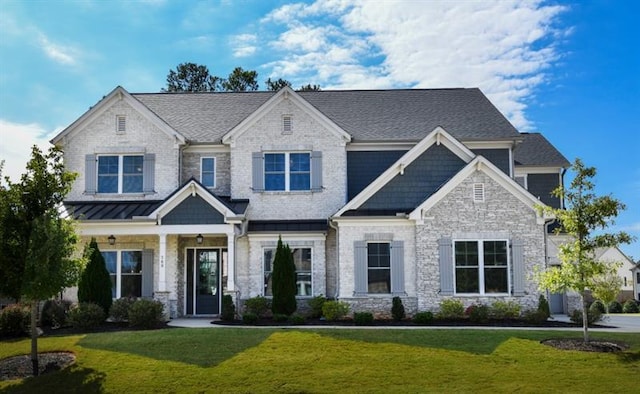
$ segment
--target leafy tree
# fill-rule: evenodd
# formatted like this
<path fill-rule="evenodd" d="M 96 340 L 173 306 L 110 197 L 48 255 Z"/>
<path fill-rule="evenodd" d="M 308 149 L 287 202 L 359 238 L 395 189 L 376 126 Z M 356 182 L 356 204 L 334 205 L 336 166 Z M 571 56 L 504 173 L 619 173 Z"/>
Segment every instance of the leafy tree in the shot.
<path fill-rule="evenodd" d="M 290 315 L 297 309 L 296 296 L 297 291 L 296 284 L 296 272 L 292 252 L 287 244 L 283 244 L 281 238 L 279 238 L 273 264 L 272 289 L 273 296 L 272 305 L 272 313 Z"/>
<path fill-rule="evenodd" d="M 166 78 L 167 84 L 167 88 L 161 90 L 168 92 L 202 92 L 217 91 L 221 90 L 221 84 L 222 80 L 219 77 L 210 75 L 206 66 L 188 62 L 179 64 L 175 70 L 170 70 Z"/>
<path fill-rule="evenodd" d="M 306 84 L 308 85 L 304 85 L 299 88 L 298 91 L 319 91 L 321 90 L 320 85 L 316 85 Z"/>
<path fill-rule="evenodd" d="M 38 375 L 37 334 L 37 302 L 53 297 L 66 287 L 76 285 L 83 260 L 73 258 L 77 237 L 71 220 L 63 218 L 59 215 L 58 208 L 69 191 L 76 175 L 65 171 L 62 159 L 62 152 L 53 146 L 45 156 L 38 147 L 34 145 L 31 158 L 19 183 L 13 183 L 5 177 L 6 187 L 1 185 L 0 224 L 2 230 L 0 238 L 0 292 L 16 299 L 21 299 L 31 304 L 31 357 L 34 375 Z"/>
<path fill-rule="evenodd" d="M 250 91 L 254 91 L 258 90 L 257 76 L 257 72 L 252 70 L 245 70 L 240 67 L 236 67 L 229 75 L 227 80 L 223 80 L 221 84 L 223 91 L 239 92 Z"/>
<path fill-rule="evenodd" d="M 609 304 L 615 300 L 620 292 L 623 282 L 622 278 L 617 275 L 617 268 L 621 266 L 620 262 L 615 264 L 607 263 L 604 268 L 604 273 L 596 276 L 593 280 L 591 290 L 593 297 L 602 301 L 606 309 L 606 312 L 609 313 Z"/>
<path fill-rule="evenodd" d="M 281 78 L 277 79 L 279 80 L 272 81 L 270 77 L 265 82 L 267 86 L 267 90 L 272 91 L 277 91 L 285 87 L 291 87 L 291 83 L 288 81 Z"/>
<path fill-rule="evenodd" d="M 112 284 L 109 272 L 108 272 L 104 258 L 100 252 L 95 238 L 92 238 L 89 244 L 85 245 L 84 258 L 88 262 L 80 278 L 78 286 L 78 301 L 88 303 L 94 303 L 100 306 L 104 311 L 106 316 L 108 315 L 112 304 Z"/>
<path fill-rule="evenodd" d="M 596 248 L 603 247 L 611 247 L 630 242 L 633 238 L 624 232 L 612 233 L 603 232 L 613 222 L 619 211 L 624 209 L 625 205 L 611 196 L 597 196 L 593 193 L 594 185 L 592 179 L 596 174 L 596 169 L 592 167 L 585 167 L 581 159 L 576 159 L 571 168 L 577 174 L 566 191 L 561 185 L 552 193 L 559 198 L 564 198 L 566 202 L 566 209 L 551 209 L 562 226 L 557 231 L 563 231 L 572 237 L 572 241 L 559 246 L 559 257 L 562 265 L 551 267 L 538 274 L 539 285 L 541 289 L 547 289 L 554 293 L 572 289 L 580 294 L 582 301 L 583 331 L 585 343 L 589 341 L 588 324 L 588 307 L 585 297 L 587 289 L 594 288 L 594 279 L 607 272 L 607 263 L 596 260 L 595 255 Z"/>

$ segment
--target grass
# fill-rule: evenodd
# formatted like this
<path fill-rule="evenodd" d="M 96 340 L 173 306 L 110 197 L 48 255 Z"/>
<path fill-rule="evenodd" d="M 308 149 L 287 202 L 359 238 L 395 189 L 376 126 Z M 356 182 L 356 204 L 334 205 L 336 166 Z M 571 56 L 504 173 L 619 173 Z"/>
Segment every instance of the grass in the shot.
<path fill-rule="evenodd" d="M 43 338 L 39 340 L 40 351 L 71 350 L 77 355 L 77 363 L 68 369 L 39 377 L 0 383 L 0 391 L 36 393 L 79 392 L 253 392 L 515 392 L 629 392 L 640 371 L 640 334 L 591 333 L 594 337 L 625 341 L 633 347 L 622 355 L 557 350 L 540 344 L 541 339 L 564 336 L 581 337 L 578 332 L 495 330 L 376 330 L 327 329 L 323 330 L 218 328 L 214 329 L 177 329 L 108 333 Z M 0 342 L 0 358 L 29 352 L 29 340 Z"/>

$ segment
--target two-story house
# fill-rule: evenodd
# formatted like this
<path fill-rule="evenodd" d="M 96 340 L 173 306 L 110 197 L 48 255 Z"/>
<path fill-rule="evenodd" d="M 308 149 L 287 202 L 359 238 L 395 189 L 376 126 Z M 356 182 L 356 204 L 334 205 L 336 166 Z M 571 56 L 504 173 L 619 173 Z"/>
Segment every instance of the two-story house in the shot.
<path fill-rule="evenodd" d="M 354 310 L 389 314 L 393 296 L 400 296 L 409 313 L 437 309 L 442 300 L 454 297 L 468 303 L 514 300 L 527 309 L 537 306 L 539 291 L 529 274 L 548 263 L 549 226 L 553 219 L 536 208 L 544 204 L 557 207 L 562 203 L 549 192 L 560 184 L 568 161 L 540 134 L 520 134 L 478 89 L 450 89 L 296 92 L 287 87 L 277 92 L 132 94 L 118 86 L 51 141 L 64 150 L 65 165 L 79 176 L 64 206 L 78 221 L 83 240 L 96 237 L 112 277 L 114 298 L 129 296 L 153 297 L 162 301 L 172 316 L 219 314 L 222 294 L 231 294 L 237 302 L 259 295 L 270 296 L 272 262 L 278 236 L 293 249 L 300 301 L 318 294 L 348 302 Z"/>

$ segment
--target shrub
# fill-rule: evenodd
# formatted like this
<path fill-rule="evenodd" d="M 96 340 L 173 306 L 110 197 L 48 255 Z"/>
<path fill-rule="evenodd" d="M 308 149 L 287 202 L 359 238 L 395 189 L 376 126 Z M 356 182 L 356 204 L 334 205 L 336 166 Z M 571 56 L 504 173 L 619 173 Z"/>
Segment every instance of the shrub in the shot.
<path fill-rule="evenodd" d="M 84 258 L 87 259 L 87 264 L 81 275 L 78 285 L 78 299 L 80 303 L 94 303 L 101 306 L 105 315 L 109 313 L 112 302 L 112 286 L 111 277 L 107 269 L 104 258 L 100 252 L 95 238 L 92 238 L 89 244 L 85 245 Z"/>
<path fill-rule="evenodd" d="M 228 295 L 223 295 L 222 302 L 222 307 L 221 320 L 226 321 L 233 321 L 235 317 L 235 305 L 233 299 L 231 295 L 227 294 Z"/>
<path fill-rule="evenodd" d="M 128 315 L 129 325 L 132 327 L 147 329 L 156 328 L 164 323 L 163 311 L 164 307 L 160 301 L 145 299 L 138 299 L 130 306 Z"/>
<path fill-rule="evenodd" d="M 405 318 L 405 309 L 402 302 L 401 298 L 396 296 L 397 297 L 393 297 L 392 302 L 392 308 L 391 312 L 392 316 L 395 321 L 399 321 Z"/>
<path fill-rule="evenodd" d="M 595 300 L 590 306 L 589 309 L 592 311 L 597 311 L 602 314 L 606 312 L 605 306 L 603 302 L 599 300 Z"/>
<path fill-rule="evenodd" d="M 599 311 L 595 310 L 590 310 L 589 308 L 587 315 L 588 324 L 589 326 L 602 320 L 603 320 L 603 315 Z M 570 316 L 570 320 L 575 323 L 581 326 L 583 325 L 583 315 L 582 310 L 578 309 L 574 309 Z"/>
<path fill-rule="evenodd" d="M 266 315 L 270 308 L 269 300 L 262 296 L 258 296 L 251 298 L 247 299 L 244 304 L 245 306 L 245 312 L 254 314 L 258 317 L 263 317 Z"/>
<path fill-rule="evenodd" d="M 545 322 L 548 318 L 548 317 L 545 311 L 538 309 L 529 309 L 524 312 L 522 317 L 524 321 L 530 324 L 541 324 Z"/>
<path fill-rule="evenodd" d="M 489 316 L 494 319 L 502 320 L 507 319 L 516 319 L 520 317 L 521 307 L 517 302 L 513 301 L 506 301 L 496 300 L 491 306 L 489 312 Z"/>
<path fill-rule="evenodd" d="M 310 315 L 309 313 L 310 318 L 320 318 L 322 315 L 322 309 L 324 304 L 327 300 L 323 295 L 319 295 L 312 298 L 307 301 L 308 305 L 310 308 Z"/>
<path fill-rule="evenodd" d="M 624 303 L 623 308 L 623 312 L 626 313 L 638 313 L 640 310 L 636 301 L 632 300 L 628 300 Z"/>
<path fill-rule="evenodd" d="M 66 300 L 47 300 L 44 304 L 42 310 L 41 325 L 56 328 L 65 326 L 67 323 L 67 317 L 69 310 L 71 306 L 71 302 Z"/>
<path fill-rule="evenodd" d="M 257 314 L 250 312 L 248 312 L 243 314 L 242 318 L 243 324 L 248 325 L 253 325 L 257 324 L 259 318 Z"/>
<path fill-rule="evenodd" d="M 288 320 L 288 316 L 285 314 L 280 313 L 276 313 L 274 314 L 273 315 L 273 321 L 276 322 L 284 322 Z"/>
<path fill-rule="evenodd" d="M 74 327 L 83 330 L 91 330 L 101 325 L 104 321 L 106 317 L 103 308 L 94 303 L 88 303 L 82 302 L 70 309 L 68 316 L 68 322 Z"/>
<path fill-rule="evenodd" d="M 0 337 L 14 337 L 27 336 L 30 328 L 30 308 L 17 304 L 13 304 L 4 308 L 0 313 Z"/>
<path fill-rule="evenodd" d="M 548 302 L 544 295 L 540 294 L 539 298 L 538 307 L 538 311 L 539 311 L 544 314 L 545 318 L 545 320 L 549 318 L 551 316 L 549 303 Z"/>
<path fill-rule="evenodd" d="M 129 311 L 131 306 L 136 300 L 133 298 L 127 297 L 123 297 L 125 298 L 120 298 L 114 301 L 110 309 L 110 316 L 114 321 L 118 322 L 127 321 L 129 317 Z"/>
<path fill-rule="evenodd" d="M 424 311 L 426 312 L 420 312 L 416 313 L 413 317 L 413 322 L 416 324 L 422 325 L 426 325 L 430 324 L 433 320 L 434 317 L 432 312 L 428 311 Z"/>
<path fill-rule="evenodd" d="M 297 307 L 297 299 L 296 301 L 297 288 L 296 279 L 297 281 L 296 269 L 292 252 L 287 244 L 283 244 L 279 237 L 272 267 L 272 290 L 273 296 L 271 309 L 274 314 L 279 314 L 290 315 L 296 311 Z"/>
<path fill-rule="evenodd" d="M 488 321 L 489 315 L 489 310 L 488 306 L 480 304 L 470 305 L 466 310 L 465 313 L 469 318 L 469 320 L 473 322 L 480 323 Z"/>
<path fill-rule="evenodd" d="M 616 301 L 612 301 L 608 306 L 608 313 L 622 313 L 622 305 L 620 302 Z"/>
<path fill-rule="evenodd" d="M 374 318 L 372 313 L 368 312 L 355 312 L 354 315 L 354 321 L 357 326 L 363 326 L 372 325 L 373 323 Z"/>
<path fill-rule="evenodd" d="M 323 306 L 322 311 L 323 309 L 323 316 L 329 321 L 334 321 L 339 320 L 345 317 L 349 311 L 349 304 L 341 301 L 326 301 Z"/>
<path fill-rule="evenodd" d="M 437 314 L 438 319 L 461 319 L 464 315 L 464 307 L 461 301 L 453 299 L 446 299 L 440 302 L 440 310 Z"/>
<path fill-rule="evenodd" d="M 303 315 L 293 313 L 295 314 L 290 315 L 288 318 L 289 323 L 295 325 L 301 325 L 305 323 L 305 318 Z"/>

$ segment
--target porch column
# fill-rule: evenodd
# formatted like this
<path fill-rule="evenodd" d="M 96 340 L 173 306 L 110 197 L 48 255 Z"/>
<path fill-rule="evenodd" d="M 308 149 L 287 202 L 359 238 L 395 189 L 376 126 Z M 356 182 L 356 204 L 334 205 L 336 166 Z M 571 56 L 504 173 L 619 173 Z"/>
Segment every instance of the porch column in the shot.
<path fill-rule="evenodd" d="M 235 292 L 235 233 L 227 233 L 227 292 Z"/>
<path fill-rule="evenodd" d="M 167 234 L 159 234 L 159 276 L 158 291 L 162 292 L 166 292 L 166 240 Z"/>

